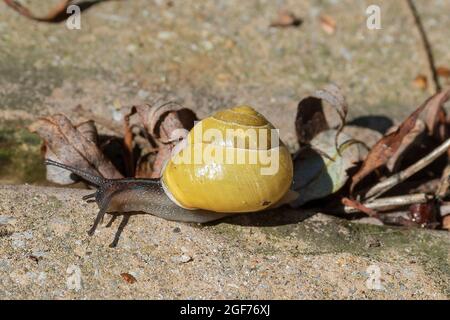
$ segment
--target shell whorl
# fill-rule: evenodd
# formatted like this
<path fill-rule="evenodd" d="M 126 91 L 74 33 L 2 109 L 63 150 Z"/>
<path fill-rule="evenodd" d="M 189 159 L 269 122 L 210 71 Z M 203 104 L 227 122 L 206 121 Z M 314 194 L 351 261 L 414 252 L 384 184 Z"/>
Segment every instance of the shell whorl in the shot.
<path fill-rule="evenodd" d="M 275 145 L 279 143 L 277 132 L 274 133 L 275 127 L 262 115 L 249 106 L 240 106 L 223 110 L 216 113 L 210 117 L 206 118 L 198 123 L 189 134 L 188 138 L 190 144 L 200 143 L 220 145 L 225 147 L 229 147 L 251 149 L 263 149 L 267 150 L 272 148 L 272 135 L 275 134 Z"/>

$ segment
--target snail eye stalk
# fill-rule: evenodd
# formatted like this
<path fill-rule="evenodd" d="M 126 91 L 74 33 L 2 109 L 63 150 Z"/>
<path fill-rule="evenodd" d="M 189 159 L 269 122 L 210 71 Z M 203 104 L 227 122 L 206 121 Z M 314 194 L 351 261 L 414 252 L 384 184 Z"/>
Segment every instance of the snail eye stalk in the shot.
<path fill-rule="evenodd" d="M 93 175 L 89 173 L 86 171 L 78 169 L 74 167 L 63 164 L 49 159 L 45 159 L 44 164 L 46 165 L 50 165 L 65 169 L 77 175 L 96 186 L 100 186 L 106 183 L 107 179 L 105 179 L 99 176 Z"/>

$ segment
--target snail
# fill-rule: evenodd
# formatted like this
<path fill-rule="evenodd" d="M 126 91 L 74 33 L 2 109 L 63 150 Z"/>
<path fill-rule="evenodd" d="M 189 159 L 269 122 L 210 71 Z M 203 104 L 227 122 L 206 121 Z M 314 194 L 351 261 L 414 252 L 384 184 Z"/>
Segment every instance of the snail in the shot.
<path fill-rule="evenodd" d="M 98 225 L 102 220 L 106 212 L 143 212 L 152 214 L 168 220 L 203 223 L 220 219 L 226 216 L 240 213 L 257 212 L 283 204 L 289 196 L 293 177 L 293 165 L 291 156 L 286 146 L 281 142 L 273 125 L 263 116 L 252 108 L 247 106 L 240 106 L 220 111 L 198 122 L 181 142 L 177 144 L 162 170 L 161 179 L 130 178 L 120 179 L 108 179 L 90 174 L 82 170 L 50 160 L 45 161 L 46 165 L 56 166 L 68 170 L 86 180 L 97 188 L 96 192 L 83 197 L 83 200 L 96 201 L 99 211 L 93 225 L 88 234 L 93 235 Z"/>

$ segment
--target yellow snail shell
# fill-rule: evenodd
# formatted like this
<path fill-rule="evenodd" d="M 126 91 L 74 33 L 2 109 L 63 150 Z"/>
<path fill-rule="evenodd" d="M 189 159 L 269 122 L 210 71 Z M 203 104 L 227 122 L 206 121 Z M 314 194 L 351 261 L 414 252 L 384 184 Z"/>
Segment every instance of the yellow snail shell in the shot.
<path fill-rule="evenodd" d="M 214 212 L 239 213 L 260 211 L 277 204 L 286 194 L 291 187 L 293 176 L 293 166 L 291 156 L 287 148 L 279 139 L 277 134 L 273 144 L 274 126 L 266 119 L 252 108 L 247 106 L 240 106 L 221 111 L 197 123 L 164 168 L 161 180 L 165 192 L 175 203 L 184 208 L 191 209 L 201 209 Z M 269 170 L 268 158 L 278 162 L 278 166 L 271 173 L 262 174 L 262 168 Z M 227 161 L 228 157 L 232 157 L 233 161 Z M 200 159 L 194 158 L 200 154 Z M 245 160 L 239 163 L 237 159 Z"/>

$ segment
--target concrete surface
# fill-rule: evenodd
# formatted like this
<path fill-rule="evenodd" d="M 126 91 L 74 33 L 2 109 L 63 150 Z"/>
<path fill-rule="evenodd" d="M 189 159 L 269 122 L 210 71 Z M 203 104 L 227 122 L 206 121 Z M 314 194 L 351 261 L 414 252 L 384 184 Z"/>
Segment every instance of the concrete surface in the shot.
<path fill-rule="evenodd" d="M 370 115 L 383 115 L 397 121 L 409 113 L 429 95 L 411 85 L 418 73 L 426 73 L 426 63 L 421 54 L 417 34 L 401 1 L 376 1 L 381 6 L 382 30 L 370 31 L 365 26 L 365 10 L 373 1 L 330 0 L 304 1 L 197 1 L 187 4 L 175 1 L 118 0 L 101 2 L 81 14 L 82 30 L 68 30 L 64 24 L 37 23 L 19 16 L 0 2 L 0 181 L 4 184 L 0 188 L 0 299 L 29 298 L 344 298 L 446 299 L 450 298 L 449 233 L 402 229 L 353 223 L 323 215 L 283 210 L 256 218 L 240 217 L 215 225 L 203 227 L 164 221 L 148 215 L 133 215 L 123 232 L 116 250 L 108 247 L 118 228 L 120 219 L 90 238 L 86 234 L 96 212 L 96 205 L 83 203 L 80 197 L 88 191 L 9 184 L 31 183 L 45 185 L 39 139 L 24 128 L 39 115 L 63 112 L 76 122 L 95 116 L 106 124 L 111 123 L 115 100 L 125 104 L 144 102 L 158 103 L 175 100 L 194 110 L 202 117 L 218 109 L 242 103 L 253 105 L 280 129 L 283 140 L 296 149 L 293 118 L 298 100 L 329 82 L 340 84 L 346 94 L 352 118 Z M 433 48 L 437 65 L 450 65 L 448 42 L 450 31 L 450 1 L 416 1 Z M 268 27 L 282 8 L 290 10 L 304 20 L 299 28 L 274 29 Z M 324 13 L 336 19 L 337 31 L 330 36 L 321 29 L 319 18 Z M 37 1 L 24 1 L 36 12 L 43 13 L 59 0 Z M 377 267 L 380 271 L 381 290 L 368 289 L 366 281 Z M 138 281 L 132 285 L 124 281 L 120 273 L 131 273 Z M 81 115 L 73 110 L 79 103 L 89 112 Z M 109 128 L 99 123 L 100 132 L 109 132 Z"/>
<path fill-rule="evenodd" d="M 449 259 L 450 233 L 415 229 L 409 230 L 349 222 L 320 214 L 282 210 L 252 216 L 231 218 L 215 225 L 201 226 L 166 221 L 147 214 L 133 215 L 123 230 L 116 248 L 108 248 L 119 228 L 121 216 L 109 228 L 102 226 L 92 238 L 86 235 L 97 211 L 96 204 L 85 204 L 80 198 L 89 191 L 57 188 L 25 186 L 1 186 L 0 194 L 0 298 L 5 299 L 28 298 L 65 299 L 140 298 L 163 299 L 295 299 L 336 298 L 448 299 L 450 292 L 450 274 Z M 379 267 L 379 287 L 367 286 L 367 281 L 375 275 Z M 128 283 L 120 276 L 127 272 L 138 280 L 133 284 Z"/>

